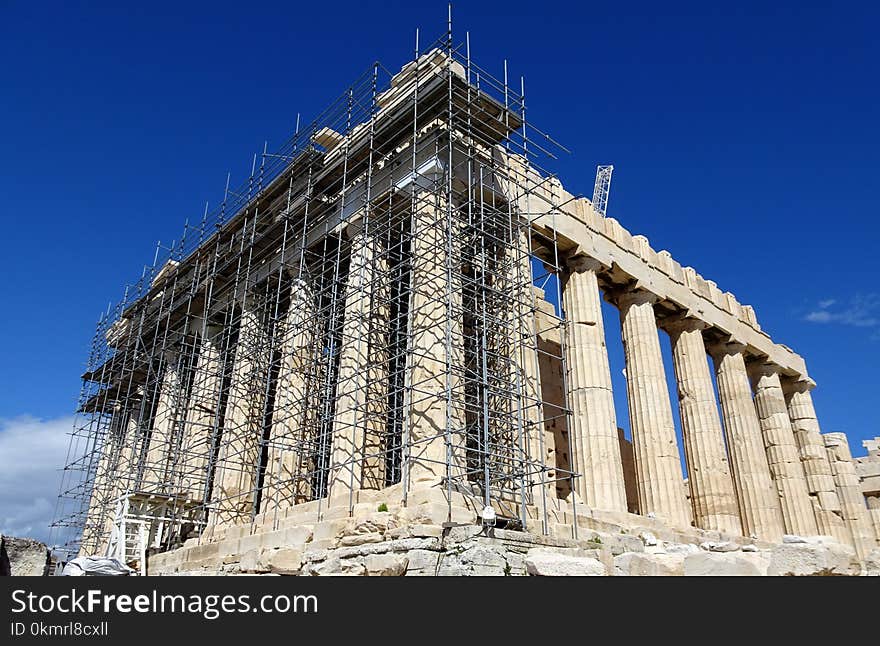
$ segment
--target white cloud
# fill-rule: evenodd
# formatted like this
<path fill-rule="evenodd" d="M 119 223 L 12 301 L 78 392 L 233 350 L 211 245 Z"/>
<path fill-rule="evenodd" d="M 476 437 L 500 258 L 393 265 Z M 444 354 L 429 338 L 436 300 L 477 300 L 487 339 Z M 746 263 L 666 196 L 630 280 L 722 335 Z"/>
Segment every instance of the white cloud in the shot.
<path fill-rule="evenodd" d="M 70 432 L 73 426 L 73 417 L 66 417 L 44 420 L 25 415 L 10 419 L 0 419 L 0 533 L 13 536 L 34 538 L 45 542 L 49 541 L 49 525 L 53 519 L 63 466 L 66 460 Z"/>
<path fill-rule="evenodd" d="M 863 328 L 874 328 L 880 326 L 880 294 L 871 293 L 864 295 L 857 295 L 851 298 L 846 304 L 842 304 L 836 308 L 832 307 L 837 304 L 837 300 L 833 299 L 822 300 L 818 304 L 818 308 L 807 313 L 803 319 L 809 322 L 825 324 L 832 323 Z"/>
<path fill-rule="evenodd" d="M 833 321 L 833 315 L 829 312 L 825 310 L 818 310 L 810 312 L 806 315 L 805 319 L 810 322 L 825 323 Z"/>

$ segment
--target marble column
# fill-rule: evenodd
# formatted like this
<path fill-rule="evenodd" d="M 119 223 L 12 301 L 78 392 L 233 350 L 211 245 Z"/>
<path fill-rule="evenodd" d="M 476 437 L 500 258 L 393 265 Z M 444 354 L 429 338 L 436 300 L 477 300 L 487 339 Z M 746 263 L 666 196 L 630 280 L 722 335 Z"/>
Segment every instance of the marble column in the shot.
<path fill-rule="evenodd" d="M 562 298 L 565 317 L 568 402 L 571 412 L 571 432 L 575 453 L 572 470 L 580 475 L 575 484 L 575 489 L 585 504 L 593 509 L 627 512 L 625 486 L 619 444 L 617 425 L 597 274 L 601 267 L 599 262 L 584 256 L 579 256 L 568 260 Z"/>
<path fill-rule="evenodd" d="M 222 346 L 222 327 L 213 325 L 207 325 L 201 337 L 191 392 L 188 403 L 181 446 L 181 454 L 179 464 L 181 491 L 188 492 L 191 499 L 204 502 L 208 477 L 208 468 L 218 430 L 220 415 L 220 402 L 223 379 Z"/>
<path fill-rule="evenodd" d="M 508 323 L 509 327 L 501 341 L 510 351 L 515 383 L 519 384 L 519 395 L 512 405 L 512 418 L 518 420 L 522 427 L 526 477 L 530 484 L 531 503 L 543 511 L 555 497 L 555 448 L 552 436 L 548 434 L 544 421 L 542 387 L 538 349 L 538 331 L 536 309 L 536 299 L 532 279 L 529 232 L 527 225 L 520 225 L 519 230 L 513 231 L 514 248 L 509 279 L 511 298 Z"/>
<path fill-rule="evenodd" d="M 223 525 L 250 520 L 253 511 L 256 480 L 258 474 L 263 430 L 267 372 L 269 365 L 267 336 L 260 313 L 247 297 L 240 311 L 240 321 L 225 409 L 212 493 L 213 525 Z"/>
<path fill-rule="evenodd" d="M 856 472 L 845 433 L 825 433 L 823 436 L 842 509 L 844 520 L 852 535 L 852 543 L 859 558 L 863 558 L 876 547 L 870 516 L 861 489 L 859 478 Z"/>
<path fill-rule="evenodd" d="M 387 320 L 383 323 L 376 319 L 383 312 L 388 319 L 383 286 L 378 284 L 385 276 L 375 240 L 360 220 L 348 225 L 347 233 L 350 240 L 350 266 L 345 290 L 343 331 L 341 339 L 329 481 L 330 496 L 345 495 L 362 488 L 378 489 L 384 480 L 383 473 L 377 471 L 384 463 L 381 454 L 381 438 L 384 432 L 384 402 L 387 391 L 387 369 L 385 365 L 386 341 L 381 331 L 387 328 Z"/>
<path fill-rule="evenodd" d="M 843 520 L 841 504 L 837 492 L 826 448 L 821 434 L 810 391 L 813 386 L 803 381 L 795 382 L 786 381 L 783 385 L 790 419 L 814 510 L 819 534 L 833 537 L 845 544 L 852 544 L 852 536 Z"/>
<path fill-rule="evenodd" d="M 739 536 L 742 532 L 737 500 L 728 459 L 702 332 L 708 325 L 695 319 L 688 318 L 668 323 L 666 327 L 672 342 L 673 361 L 677 384 L 683 437 L 695 524 L 703 529 L 716 530 Z"/>
<path fill-rule="evenodd" d="M 872 522 L 876 544 L 880 547 L 880 496 L 874 495 L 867 496 L 865 501 L 867 506 L 869 515 Z"/>
<path fill-rule="evenodd" d="M 409 409 L 404 448 L 404 475 L 410 489 L 428 487 L 438 484 L 447 477 L 463 478 L 465 418 L 463 383 L 460 376 L 464 358 L 464 347 L 460 314 L 462 292 L 459 242 L 455 212 L 450 219 L 445 195 L 428 191 L 416 193 L 412 218 L 411 255 L 410 334 L 406 368 L 409 388 L 405 405 Z"/>
<path fill-rule="evenodd" d="M 114 500 L 139 488 L 138 471 L 144 436 L 140 422 L 142 411 L 142 403 L 145 394 L 142 385 L 132 388 L 133 393 L 129 397 L 121 411 L 124 426 L 120 440 L 120 447 L 115 474 L 113 496 Z"/>
<path fill-rule="evenodd" d="M 636 288 L 618 297 L 622 328 L 622 337 L 625 354 L 630 422 L 633 441 L 636 473 L 641 514 L 652 514 L 675 527 L 686 527 L 690 524 L 683 482 L 681 464 L 653 306 L 656 296 Z"/>
<path fill-rule="evenodd" d="M 755 394 L 754 399 L 760 423 L 769 465 L 779 497 L 784 525 L 787 533 L 803 536 L 817 536 L 818 529 L 804 473 L 782 390 L 778 368 L 767 363 L 754 363 L 749 366 Z"/>
<path fill-rule="evenodd" d="M 371 298 L 368 325 L 366 329 L 369 363 L 367 367 L 364 430 L 362 447 L 363 463 L 361 488 L 371 490 L 379 490 L 385 487 L 388 452 L 390 446 L 388 434 L 389 362 L 392 350 L 389 346 L 391 331 L 391 277 L 387 255 L 376 240 L 373 245 L 372 283 L 369 287 Z"/>
<path fill-rule="evenodd" d="M 303 277 L 291 280 L 288 311 L 279 330 L 281 354 L 280 364 L 275 394 L 264 484 L 261 501 L 261 511 L 283 509 L 311 499 L 311 466 L 307 457 L 309 442 L 314 439 L 318 406 L 313 390 L 317 381 L 314 369 L 318 361 L 315 343 L 319 323 L 317 316 L 315 295 L 309 283 Z"/>
<path fill-rule="evenodd" d="M 177 354 L 169 351 L 165 355 L 165 359 L 160 381 L 157 403 L 153 419 L 145 461 L 142 487 L 148 491 L 168 494 L 171 476 L 169 467 L 174 449 L 174 437 L 183 408 L 183 390 L 182 377 Z"/>
<path fill-rule="evenodd" d="M 115 406 L 100 443 L 94 447 L 93 454 L 97 459 L 85 524 L 80 545 L 79 556 L 102 555 L 106 547 L 115 513 L 113 490 L 117 475 L 116 470 L 121 439 L 124 428 L 121 418 L 121 407 Z"/>
<path fill-rule="evenodd" d="M 740 510 L 743 534 L 772 542 L 781 541 L 784 531 L 778 495 L 772 479 L 763 442 L 761 427 L 753 401 L 749 378 L 742 352 L 745 346 L 735 343 L 723 343 L 708 347 L 715 366 L 716 380 L 735 487 Z"/>

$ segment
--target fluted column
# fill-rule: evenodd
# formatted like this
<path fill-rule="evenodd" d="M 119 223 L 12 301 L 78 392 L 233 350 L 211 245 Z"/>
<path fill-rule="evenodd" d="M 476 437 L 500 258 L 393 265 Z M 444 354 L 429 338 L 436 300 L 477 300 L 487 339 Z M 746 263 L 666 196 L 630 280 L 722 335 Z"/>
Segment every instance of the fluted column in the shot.
<path fill-rule="evenodd" d="M 859 558 L 864 558 L 876 545 L 870 517 L 861 489 L 859 478 L 856 472 L 846 435 L 839 433 L 825 433 L 823 436 L 842 509 L 844 520 L 852 535 L 852 543 Z"/>
<path fill-rule="evenodd" d="M 208 475 L 207 470 L 213 448 L 213 443 L 218 431 L 217 425 L 220 418 L 220 398 L 223 378 L 221 355 L 221 334 L 222 330 L 219 326 L 207 325 L 200 341 L 193 382 L 186 413 L 179 464 L 181 490 L 188 492 L 193 500 L 204 500 Z"/>
<path fill-rule="evenodd" d="M 454 212 L 450 221 L 446 199 L 441 193 L 422 191 L 415 195 L 411 237 L 411 254 L 410 335 L 407 356 L 407 373 L 409 388 L 405 405 L 409 410 L 404 449 L 404 475 L 410 488 L 430 487 L 447 477 L 462 477 L 464 443 L 464 396 L 461 375 L 464 351 L 460 313 L 461 293 L 460 242 L 457 235 Z"/>
<path fill-rule="evenodd" d="M 538 348 L 538 329 L 536 311 L 536 299 L 532 279 L 529 232 L 527 225 L 520 225 L 519 229 L 511 232 L 514 244 L 508 279 L 510 295 L 508 328 L 499 340 L 501 346 L 508 346 L 514 382 L 519 388 L 518 396 L 511 403 L 511 413 L 522 427 L 522 450 L 525 454 L 523 468 L 531 485 L 530 490 L 531 502 L 541 510 L 545 509 L 549 501 L 556 498 L 555 465 L 555 449 L 553 440 L 545 427 L 543 409 L 543 397 Z"/>
<path fill-rule="evenodd" d="M 116 471 L 121 439 L 124 434 L 124 422 L 122 418 L 122 409 L 116 405 L 103 436 L 102 445 L 94 447 L 94 453 L 98 456 L 86 518 L 80 545 L 80 556 L 89 556 L 103 554 L 111 530 L 115 509 L 113 502 L 114 484 L 118 476 Z"/>
<path fill-rule="evenodd" d="M 149 491 L 166 492 L 169 484 L 169 465 L 172 455 L 174 436 L 178 420 L 182 409 L 183 385 L 177 357 L 171 352 L 167 352 L 161 379 L 156 407 L 146 455 L 143 478 L 143 487 Z"/>
<path fill-rule="evenodd" d="M 125 403 L 125 407 L 120 411 L 123 421 L 123 427 L 121 431 L 119 456 L 117 462 L 114 480 L 114 488 L 112 498 L 115 499 L 137 489 L 139 485 L 138 474 L 141 451 L 144 440 L 144 436 L 140 423 L 140 418 L 144 397 L 144 390 L 142 386 L 137 386 L 132 388 L 128 399 Z"/>
<path fill-rule="evenodd" d="M 695 524 L 699 527 L 738 535 L 742 533 L 737 500 L 728 459 L 702 332 L 706 324 L 694 319 L 684 319 L 666 324 L 672 343 L 672 352 L 677 384 L 682 430 Z"/>
<path fill-rule="evenodd" d="M 674 526 L 683 527 L 689 526 L 689 516 L 686 505 L 681 464 L 653 306 L 656 296 L 641 290 L 632 290 L 620 296 L 618 302 L 621 318 L 623 343 L 625 352 L 630 421 L 633 440 L 636 472 L 641 514 L 651 513 Z"/>
<path fill-rule="evenodd" d="M 771 364 L 755 363 L 749 365 L 755 394 L 754 399 L 760 422 L 769 465 L 780 500 L 784 525 L 788 533 L 804 536 L 816 535 L 818 530 L 800 457 L 793 433 L 777 368 Z"/>
<path fill-rule="evenodd" d="M 144 389 L 140 386 L 131 389 L 129 398 L 119 412 L 121 421 L 118 456 L 114 473 L 113 487 L 108 503 L 108 524 L 107 539 L 108 543 L 116 530 L 117 512 L 121 510 L 123 497 L 138 489 L 138 480 L 139 458 L 145 438 L 140 422 L 141 406 L 144 396 Z M 119 551 L 118 535 L 114 551 Z M 102 549 L 102 553 L 110 551 Z M 117 556 L 115 552 L 109 556 Z"/>
<path fill-rule="evenodd" d="M 388 452 L 391 447 L 388 436 L 389 390 L 389 362 L 392 350 L 389 346 L 391 330 L 391 278 L 387 254 L 376 240 L 373 254 L 372 283 L 369 287 L 371 297 L 368 326 L 365 331 L 367 336 L 369 363 L 367 368 L 363 450 L 364 460 L 361 485 L 363 489 L 376 490 L 385 488 Z"/>
<path fill-rule="evenodd" d="M 880 547 L 880 496 L 872 495 L 871 496 L 867 496 L 865 501 L 867 506 L 869 515 L 871 520 L 874 532 L 875 543 Z"/>
<path fill-rule="evenodd" d="M 362 220 L 349 225 L 350 247 L 350 265 L 345 294 L 344 320 L 341 340 L 329 483 L 330 495 L 337 496 L 362 488 L 379 489 L 383 474 L 377 471 L 384 462 L 380 457 L 381 446 L 380 439 L 384 429 L 384 407 L 387 373 L 383 359 L 386 341 L 382 331 L 388 325 L 376 319 L 383 311 L 387 320 L 387 309 L 383 301 L 384 286 L 377 279 L 385 274 L 379 270 L 380 260 L 375 241 L 365 228 Z"/>
<path fill-rule="evenodd" d="M 264 485 L 261 501 L 261 511 L 286 508 L 309 499 L 311 484 L 304 456 L 317 409 L 313 396 L 315 378 L 311 372 L 316 361 L 314 344 L 317 327 L 315 297 L 309 284 L 302 277 L 291 281 L 288 310 L 279 331 L 281 338 L 281 357 L 274 402 Z"/>
<path fill-rule="evenodd" d="M 214 524 L 220 525 L 249 520 L 254 510 L 254 497 L 260 457 L 264 415 L 267 371 L 269 366 L 267 340 L 260 312 L 247 301 L 241 309 L 239 329 L 228 390 L 212 495 L 214 514 Z"/>
<path fill-rule="evenodd" d="M 571 412 L 571 434 L 576 453 L 573 457 L 572 470 L 580 475 L 575 484 L 575 489 L 589 508 L 627 512 L 625 486 L 620 452 L 609 362 L 606 344 L 597 272 L 601 267 L 600 263 L 583 255 L 569 260 L 562 297 L 565 317 L 568 402 Z"/>
<path fill-rule="evenodd" d="M 811 395 L 811 384 L 802 381 L 794 383 L 787 381 L 783 384 L 790 419 L 814 510 L 819 534 L 831 536 L 844 543 L 852 544 L 852 535 L 843 521 L 842 510 L 826 448 L 820 430 Z"/>
<path fill-rule="evenodd" d="M 744 345 L 732 343 L 709 346 L 709 350 L 714 362 L 717 385 L 736 493 L 739 503 L 743 534 L 772 542 L 780 541 L 784 532 L 778 495 L 772 479 L 762 438 L 761 427 L 753 401 L 750 383 L 742 352 Z"/>

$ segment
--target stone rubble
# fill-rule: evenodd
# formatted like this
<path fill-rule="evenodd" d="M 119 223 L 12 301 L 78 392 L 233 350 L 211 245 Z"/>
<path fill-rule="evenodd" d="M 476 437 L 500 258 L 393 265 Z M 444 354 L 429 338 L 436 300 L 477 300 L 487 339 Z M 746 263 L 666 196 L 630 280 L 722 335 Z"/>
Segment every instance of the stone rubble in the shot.
<path fill-rule="evenodd" d="M 326 520 L 316 524 L 235 537 L 225 534 L 219 543 L 191 544 L 183 549 L 151 556 L 149 574 L 184 575 L 423 576 L 850 576 L 863 575 L 880 576 L 880 549 L 874 551 L 861 563 L 852 548 L 826 536 L 807 538 L 788 534 L 782 544 L 722 540 L 662 541 L 652 532 L 643 529 L 635 536 L 622 527 L 615 533 L 595 530 L 581 533 L 578 539 L 545 536 L 521 531 L 453 523 L 408 523 L 405 508 L 392 512 L 371 512 L 358 517 Z"/>
<path fill-rule="evenodd" d="M 50 552 L 45 544 L 33 539 L 25 538 L 17 538 L 0 534 L 0 576 L 45 576 L 49 574 L 50 566 L 52 562 Z"/>

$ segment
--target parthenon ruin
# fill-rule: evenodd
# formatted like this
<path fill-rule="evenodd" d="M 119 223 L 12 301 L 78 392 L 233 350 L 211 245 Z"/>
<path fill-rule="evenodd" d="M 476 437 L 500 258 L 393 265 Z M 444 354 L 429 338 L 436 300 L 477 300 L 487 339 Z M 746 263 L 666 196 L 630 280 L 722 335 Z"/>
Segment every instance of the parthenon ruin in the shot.
<path fill-rule="evenodd" d="M 171 245 L 97 324 L 56 525 L 72 552 L 110 555 L 160 572 L 246 567 L 270 547 L 274 558 L 299 541 L 322 549 L 431 533 L 426 527 L 492 526 L 545 539 L 583 540 L 594 532 L 645 530 L 683 542 L 727 541 L 766 547 L 782 543 L 784 535 L 831 537 L 863 559 L 879 546 L 880 527 L 866 506 L 845 434 L 821 432 L 810 393 L 815 385 L 802 357 L 761 330 L 754 309 L 606 215 L 604 203 L 571 194 L 542 164 L 550 164 L 562 147 L 527 120 L 523 91 L 479 68 L 449 34 L 392 75 L 377 62 L 319 117 L 279 149 L 255 157 L 250 177 Z M 620 312 L 631 443 L 618 427 L 606 341 L 603 298 Z M 664 365 L 661 333 L 671 340 L 672 365 Z M 678 393 L 666 387 L 671 369 Z M 346 526 L 363 540 L 346 540 Z"/>

